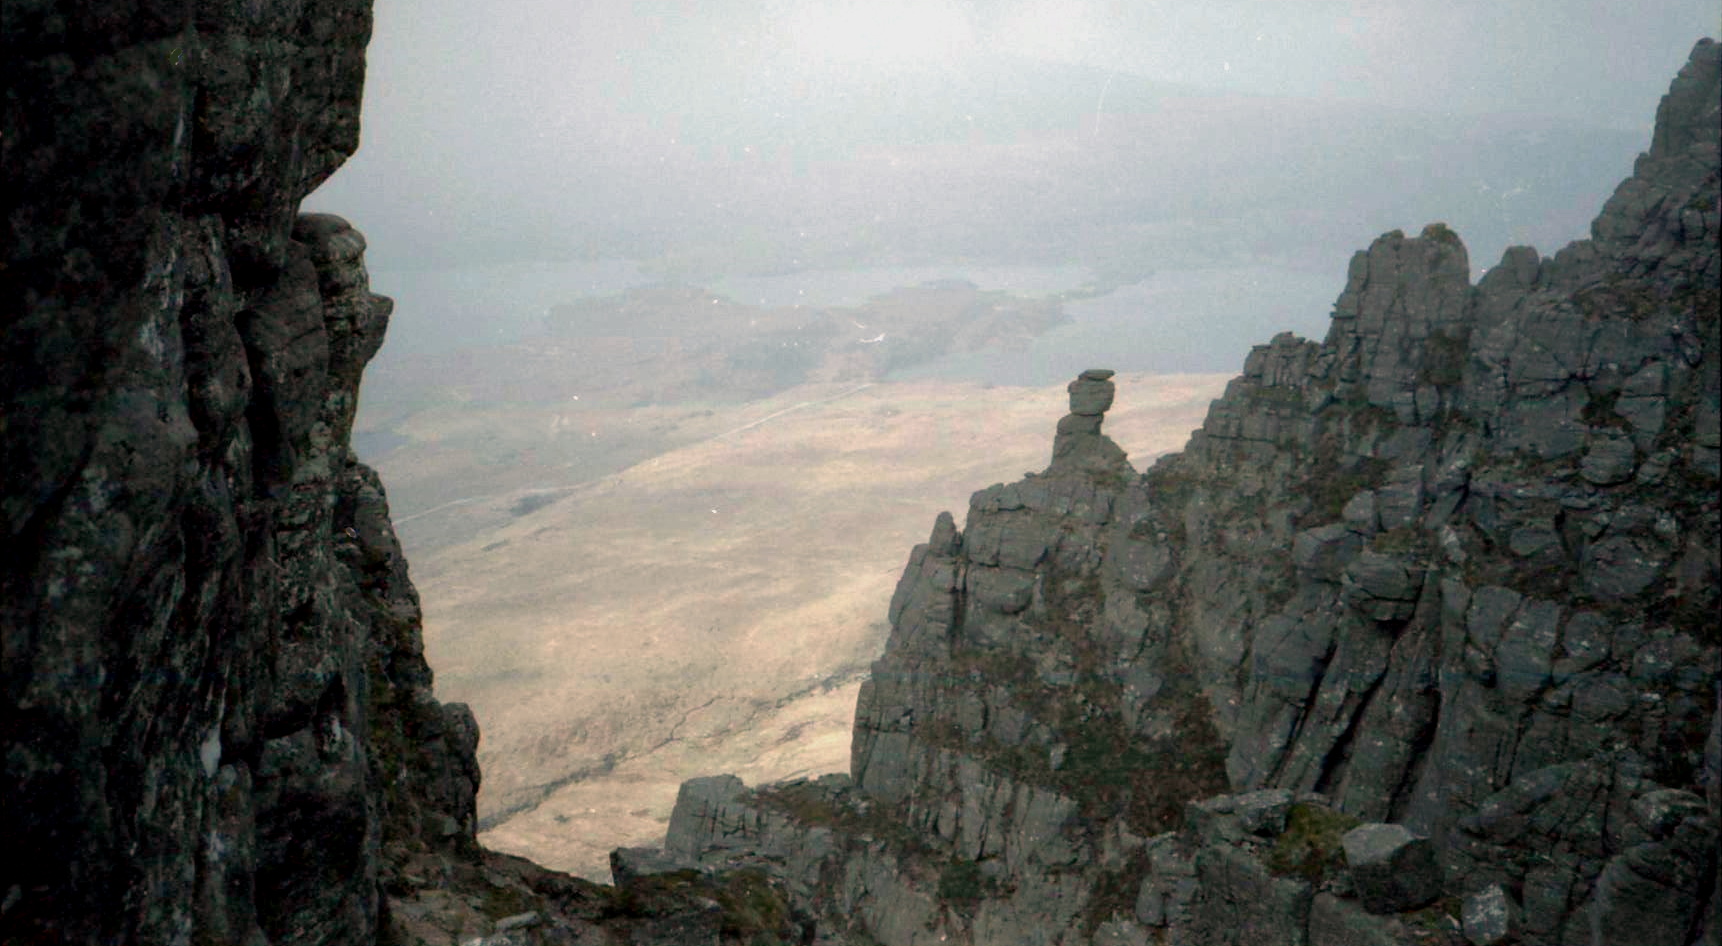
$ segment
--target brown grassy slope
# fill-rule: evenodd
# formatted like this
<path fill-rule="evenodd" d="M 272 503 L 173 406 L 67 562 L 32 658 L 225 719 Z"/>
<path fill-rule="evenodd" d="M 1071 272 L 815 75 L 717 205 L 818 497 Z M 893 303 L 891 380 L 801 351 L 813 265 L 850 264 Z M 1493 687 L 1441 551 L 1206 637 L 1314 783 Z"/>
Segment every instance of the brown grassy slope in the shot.
<path fill-rule="evenodd" d="M 808 387 L 708 417 L 718 435 L 642 462 L 473 539 L 413 560 L 426 614 L 426 646 L 442 699 L 470 702 L 484 727 L 482 810 L 495 824 L 486 842 L 577 873 L 603 877 L 603 856 L 614 845 L 656 843 L 681 778 L 731 770 L 757 781 L 846 768 L 854 683 L 831 679 L 864 668 L 883 644 L 885 607 L 909 549 L 925 537 L 938 510 L 964 511 L 971 490 L 1046 466 L 1055 423 L 1066 408 L 1063 388 L 1025 389 L 930 383 Z M 1141 463 L 1181 446 L 1227 378 L 1216 376 L 1125 376 L 1105 429 Z"/>

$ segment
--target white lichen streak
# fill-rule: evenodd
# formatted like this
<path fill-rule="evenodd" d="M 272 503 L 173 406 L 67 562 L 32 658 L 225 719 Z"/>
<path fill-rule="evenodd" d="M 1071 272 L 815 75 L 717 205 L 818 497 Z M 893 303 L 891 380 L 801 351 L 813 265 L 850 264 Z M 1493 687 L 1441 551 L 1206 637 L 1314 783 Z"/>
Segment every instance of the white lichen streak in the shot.
<path fill-rule="evenodd" d="M 209 729 L 199 748 L 199 756 L 202 767 L 207 777 L 214 778 L 218 769 L 221 755 L 220 726 L 219 722 Z"/>

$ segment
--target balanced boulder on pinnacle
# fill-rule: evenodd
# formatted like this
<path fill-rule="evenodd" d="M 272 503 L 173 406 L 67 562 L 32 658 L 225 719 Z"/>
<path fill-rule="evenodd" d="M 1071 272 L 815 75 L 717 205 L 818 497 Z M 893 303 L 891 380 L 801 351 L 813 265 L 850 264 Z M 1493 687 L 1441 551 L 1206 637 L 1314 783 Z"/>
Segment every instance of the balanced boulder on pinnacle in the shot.
<path fill-rule="evenodd" d="M 1070 412 L 1058 422 L 1051 465 L 1045 473 L 1049 475 L 1073 473 L 1133 475 L 1134 471 L 1127 462 L 1126 453 L 1101 432 L 1104 414 L 1112 405 L 1116 391 L 1112 369 L 1086 369 L 1068 385 Z"/>

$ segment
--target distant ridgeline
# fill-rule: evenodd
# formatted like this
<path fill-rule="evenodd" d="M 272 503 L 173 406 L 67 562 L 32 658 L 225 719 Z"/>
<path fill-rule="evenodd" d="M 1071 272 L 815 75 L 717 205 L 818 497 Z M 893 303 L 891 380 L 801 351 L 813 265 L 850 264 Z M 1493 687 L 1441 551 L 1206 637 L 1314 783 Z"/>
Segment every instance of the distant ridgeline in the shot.
<path fill-rule="evenodd" d="M 474 834 L 478 731 L 469 711 L 434 699 L 417 604 L 380 483 L 348 443 L 362 370 L 379 346 L 393 305 L 369 291 L 364 238 L 343 220 L 296 210 L 357 146 L 369 2 L 137 4 L 7 6 L 0 313 L 0 944 L 887 944 L 1107 944 L 1716 943 L 1719 561 L 1718 46 L 1701 42 L 1660 107 L 1653 144 L 1583 240 L 1549 259 L 1515 248 L 1473 288 L 1463 247 L 1444 227 L 1383 237 L 1356 258 L 1324 344 L 1283 336 L 1257 349 L 1186 450 L 1139 476 L 1100 430 L 1113 385 L 1104 370 L 1078 378 L 1045 473 L 976 493 L 963 531 L 942 515 L 891 601 L 892 637 L 857 707 L 851 775 L 748 791 L 730 776 L 686 784 L 663 852 L 618 851 L 611 888 L 480 849 Z M 916 302 L 827 335 L 847 346 L 921 315 Z M 948 345 L 991 315 L 970 311 L 939 325 Z"/>
<path fill-rule="evenodd" d="M 1440 223 L 1414 238 L 1391 232 L 1355 257 L 1324 343 L 1283 335 L 1255 349 L 1186 449 L 1137 477 L 1100 429 L 1111 372 L 1083 373 L 1046 472 L 974 494 L 963 531 L 947 513 L 913 554 L 891 604 L 892 637 L 857 706 L 850 774 L 749 790 L 731 775 L 685 783 L 662 851 L 618 851 L 618 878 L 673 868 L 751 867 L 780 880 L 828 943 L 1121 944 L 1595 944 L 1683 946 L 1722 937 L 1718 898 L 1720 470 L 1719 46 L 1702 41 L 1660 105 L 1652 144 L 1582 240 L 1547 259 L 1515 247 L 1474 287 L 1464 245 Z"/>

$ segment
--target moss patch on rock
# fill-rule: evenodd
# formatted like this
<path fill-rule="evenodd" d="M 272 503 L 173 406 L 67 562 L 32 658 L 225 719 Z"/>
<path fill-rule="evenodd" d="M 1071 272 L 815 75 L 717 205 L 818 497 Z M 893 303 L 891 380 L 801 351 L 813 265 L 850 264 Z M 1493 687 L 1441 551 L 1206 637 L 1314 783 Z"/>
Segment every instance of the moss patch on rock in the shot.
<path fill-rule="evenodd" d="M 1292 805 L 1288 815 L 1286 829 L 1277 839 L 1265 858 L 1268 869 L 1278 876 L 1300 878 L 1315 885 L 1345 865 L 1341 839 L 1345 833 L 1362 823 L 1359 819 L 1323 805 L 1305 802 Z"/>

